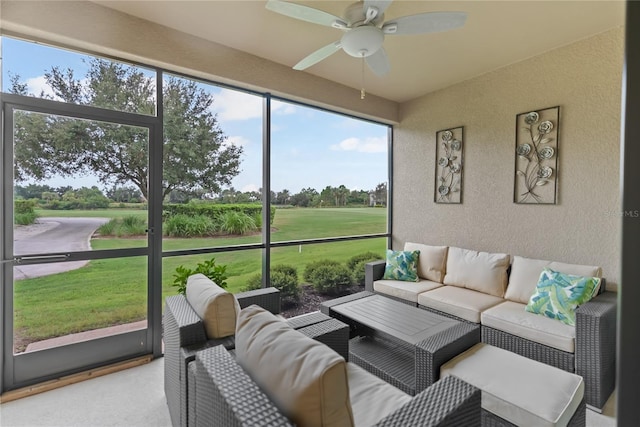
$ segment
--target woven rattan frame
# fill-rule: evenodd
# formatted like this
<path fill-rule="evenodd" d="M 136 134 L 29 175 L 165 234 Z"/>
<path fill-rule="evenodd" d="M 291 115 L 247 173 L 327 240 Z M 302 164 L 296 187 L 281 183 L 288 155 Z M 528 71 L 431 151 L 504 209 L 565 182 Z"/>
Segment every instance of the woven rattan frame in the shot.
<path fill-rule="evenodd" d="M 576 309 L 576 373 L 585 379 L 585 400 L 586 404 L 598 410 L 602 409 L 615 387 L 616 367 L 616 343 L 617 294 L 610 292 L 605 292 Z"/>
<path fill-rule="evenodd" d="M 288 426 L 292 425 L 228 352 L 220 346 L 199 352 L 196 357 L 195 368 L 195 402 L 194 415 L 190 417 L 193 427 L 216 426 L 232 427 L 247 426 Z M 480 390 L 454 377 L 448 377 L 419 394 L 406 404 L 380 421 L 376 426 L 381 427 L 420 426 L 478 426 L 480 422 Z"/>
<path fill-rule="evenodd" d="M 556 349 L 491 328 L 482 327 L 482 341 L 495 346 L 500 347 L 524 356 L 582 376 L 585 381 L 585 401 L 588 406 L 598 411 L 602 409 L 615 387 L 615 379 L 617 294 L 601 290 L 600 294 L 576 310 L 576 327 L 575 354 Z M 373 282 L 380 279 L 384 272 L 385 260 L 380 260 L 365 264 L 365 289 L 373 292 Z M 465 320 L 443 312 L 419 305 L 420 308 L 461 321 Z"/>
<path fill-rule="evenodd" d="M 258 386 L 223 347 L 219 346 L 197 353 L 195 367 L 195 404 L 192 427 L 205 427 L 218 426 L 222 427 L 259 426 L 292 426 L 288 419 L 284 416 Z"/>
<path fill-rule="evenodd" d="M 482 325 L 482 342 L 505 349 L 534 360 L 559 368 L 568 372 L 575 372 L 575 354 L 560 350 L 495 329 Z"/>
<path fill-rule="evenodd" d="M 333 299 L 322 302 L 320 308 L 320 310 L 323 314 L 334 317 L 334 314 L 331 309 L 333 306 L 341 304 L 374 295 L 374 292 L 365 291 L 360 292 Z"/>
<path fill-rule="evenodd" d="M 227 348 L 234 348 L 235 344 L 234 337 L 227 337 L 220 339 L 207 339 L 204 324 L 183 295 L 175 295 L 166 298 L 163 320 L 165 394 L 173 426 L 188 426 L 188 400 L 188 364 L 194 360 L 196 352 L 211 347 L 222 345 Z M 280 295 L 278 290 L 274 288 L 266 288 L 234 295 L 242 308 L 252 304 L 257 304 L 276 314 L 280 312 Z"/>

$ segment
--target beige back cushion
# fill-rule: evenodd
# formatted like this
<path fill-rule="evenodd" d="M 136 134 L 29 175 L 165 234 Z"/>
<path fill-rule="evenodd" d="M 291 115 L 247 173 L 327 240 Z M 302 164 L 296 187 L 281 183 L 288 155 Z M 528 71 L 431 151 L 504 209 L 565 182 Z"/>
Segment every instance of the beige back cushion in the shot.
<path fill-rule="evenodd" d="M 541 274 L 544 268 L 548 268 L 562 273 L 590 277 L 601 277 L 602 273 L 601 267 L 571 264 L 526 258 L 518 256 L 514 256 L 509 279 L 509 284 L 505 296 L 506 299 L 516 302 L 527 304 L 535 290 Z"/>
<path fill-rule="evenodd" d="M 187 279 L 186 292 L 186 296 L 187 300 L 194 310 L 203 321 L 207 337 L 210 339 L 226 337 L 235 334 L 237 316 L 240 311 L 239 305 L 234 295 L 221 288 L 211 280 L 202 274 L 196 274 L 191 276 Z"/>
<path fill-rule="evenodd" d="M 444 280 L 444 284 L 463 287 L 499 297 L 503 297 L 506 289 L 508 277 L 507 272 L 510 262 L 509 254 L 480 252 L 454 247 L 450 247 L 448 251 L 446 273 Z"/>
<path fill-rule="evenodd" d="M 291 421 L 300 426 L 314 427 L 327 426 L 354 426 L 353 417 L 350 403 L 347 370 L 345 360 L 330 348 L 296 331 L 269 312 L 253 304 L 242 310 L 239 316 L 236 334 L 236 358 L 243 368 Z"/>
<path fill-rule="evenodd" d="M 447 248 L 446 246 L 432 246 L 416 243 L 406 242 L 404 246 L 404 251 L 412 251 L 419 250 L 420 254 L 418 260 L 418 276 L 421 278 L 441 283 L 444 277 L 446 268 Z"/>

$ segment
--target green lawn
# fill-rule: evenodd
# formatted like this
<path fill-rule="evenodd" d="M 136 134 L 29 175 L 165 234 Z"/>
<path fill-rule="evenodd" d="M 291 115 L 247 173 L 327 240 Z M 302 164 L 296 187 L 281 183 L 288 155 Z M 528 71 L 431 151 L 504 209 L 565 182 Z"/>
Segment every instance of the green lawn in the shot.
<path fill-rule="evenodd" d="M 145 319 L 147 303 L 147 270 L 145 257 L 93 260 L 81 269 L 44 277 L 16 281 L 14 293 L 15 325 L 18 342 L 35 341 L 61 335 Z M 272 242 L 334 236 L 380 233 L 386 229 L 386 210 L 371 208 L 325 209 L 278 209 L 273 224 Z M 171 286 L 175 269 L 179 265 L 194 267 L 198 262 L 215 257 L 216 263 L 227 264 L 228 290 L 238 293 L 250 276 L 261 273 L 261 250 L 227 252 L 214 254 L 167 257 L 163 258 L 162 296 L 176 294 L 175 288 Z M 288 264 L 297 268 L 301 281 L 304 268 L 309 262 L 324 258 L 346 261 L 351 256 L 372 250 L 382 255 L 386 246 L 386 238 L 364 240 L 276 248 L 271 251 L 272 264 Z M 260 242 L 260 235 L 237 237 L 185 239 L 164 239 L 163 251 L 233 245 Z M 115 217 L 133 214 L 146 216 L 146 211 L 119 210 L 87 211 L 39 211 L 40 216 L 73 216 Z M 92 239 L 93 249 L 108 249 L 140 246 L 139 239 L 101 239 Z"/>

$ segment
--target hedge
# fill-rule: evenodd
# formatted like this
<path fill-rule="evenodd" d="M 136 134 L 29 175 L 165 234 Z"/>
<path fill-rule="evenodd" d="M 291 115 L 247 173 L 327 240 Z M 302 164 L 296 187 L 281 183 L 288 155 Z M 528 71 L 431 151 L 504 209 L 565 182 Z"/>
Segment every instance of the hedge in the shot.
<path fill-rule="evenodd" d="M 166 219 L 178 214 L 182 214 L 191 216 L 204 215 L 216 220 L 220 220 L 224 213 L 230 211 L 234 211 L 244 213 L 252 218 L 260 217 L 262 210 L 262 205 L 256 204 L 225 204 L 203 203 L 194 204 L 188 203 L 186 204 L 165 204 L 163 207 L 163 217 Z M 272 206 L 270 208 L 270 224 L 272 224 L 275 216 L 276 208 Z"/>

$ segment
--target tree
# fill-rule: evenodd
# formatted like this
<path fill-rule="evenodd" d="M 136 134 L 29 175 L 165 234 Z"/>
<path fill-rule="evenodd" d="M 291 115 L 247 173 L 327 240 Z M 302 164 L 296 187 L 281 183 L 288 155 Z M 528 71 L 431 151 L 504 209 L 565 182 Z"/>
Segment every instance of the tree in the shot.
<path fill-rule="evenodd" d="M 326 186 L 321 192 L 319 196 L 319 203 L 321 207 L 334 206 L 336 201 L 335 194 L 335 188 L 331 186 Z"/>
<path fill-rule="evenodd" d="M 376 187 L 373 193 L 374 197 L 374 205 L 379 205 L 386 206 L 387 202 L 387 184 L 388 183 L 384 182 L 383 183 L 379 183 Z"/>
<path fill-rule="evenodd" d="M 107 197 L 115 202 L 130 203 L 136 203 L 140 202 L 142 195 L 139 189 L 135 187 L 131 186 L 114 186 L 105 193 Z"/>
<path fill-rule="evenodd" d="M 42 193 L 54 193 L 55 191 L 53 188 L 47 185 L 30 184 L 25 187 L 18 185 L 15 186 L 14 191 L 16 197 L 26 199 L 42 199 Z"/>
<path fill-rule="evenodd" d="M 303 207 L 307 207 L 312 205 L 314 198 L 318 197 L 318 193 L 315 189 L 308 187 L 310 188 L 304 188 L 298 193 L 291 196 L 290 203 L 295 206 Z"/>
<path fill-rule="evenodd" d="M 274 203 L 280 205 L 287 205 L 290 199 L 290 193 L 288 189 L 284 189 L 281 191 L 276 193 L 276 197 L 275 198 Z"/>
<path fill-rule="evenodd" d="M 18 112 L 15 122 L 15 150 L 16 180 L 21 181 L 30 178 L 41 180 L 57 175 L 67 176 L 92 173 L 104 184 L 133 184 L 140 190 L 144 199 L 148 198 L 148 166 L 149 140 L 146 129 L 116 124 L 81 120 L 36 113 Z M 169 76 L 163 83 L 164 129 L 162 198 L 176 190 L 182 193 L 217 193 L 238 174 L 242 148 L 228 143 L 211 108 L 214 98 L 193 81 Z M 86 78 L 77 78 L 71 69 L 64 70 L 54 67 L 44 75 L 55 98 L 66 102 L 150 115 L 155 113 L 155 88 L 152 80 L 134 68 L 100 59 L 90 59 Z M 18 76 L 12 76 L 11 89 L 12 93 L 25 94 L 27 86 L 20 83 Z M 52 97 L 41 93 L 40 97 Z"/>
<path fill-rule="evenodd" d="M 367 206 L 369 203 L 369 194 L 367 191 L 359 190 L 352 190 L 348 198 L 348 204 L 360 205 Z"/>

